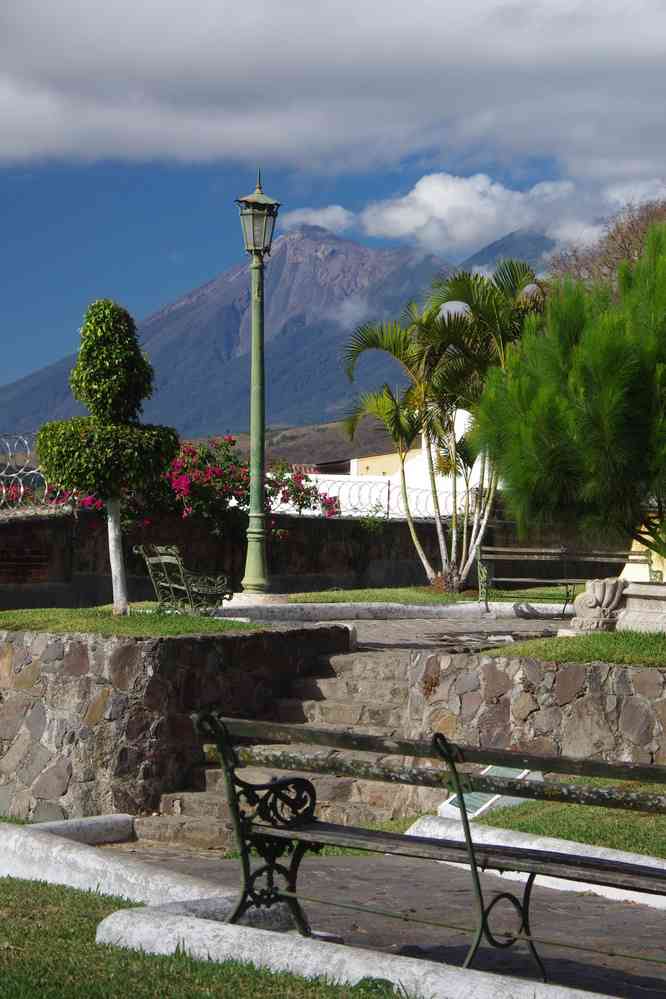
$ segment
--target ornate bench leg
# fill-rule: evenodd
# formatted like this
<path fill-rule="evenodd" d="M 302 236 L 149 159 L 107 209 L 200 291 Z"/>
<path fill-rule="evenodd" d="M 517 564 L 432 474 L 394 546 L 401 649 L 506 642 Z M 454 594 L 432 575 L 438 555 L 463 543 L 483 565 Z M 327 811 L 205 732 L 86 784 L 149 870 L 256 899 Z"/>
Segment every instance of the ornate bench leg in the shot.
<path fill-rule="evenodd" d="M 478 926 L 464 962 L 463 967 L 470 967 L 483 937 L 494 947 L 500 949 L 506 949 L 512 946 L 521 939 L 531 936 L 531 931 L 529 917 L 529 909 L 532 889 L 536 874 L 532 873 L 528 878 L 523 895 L 522 902 L 510 892 L 504 892 L 496 894 L 490 903 L 483 907 Z M 497 939 L 490 929 L 490 915 L 494 907 L 502 901 L 509 902 L 515 909 L 520 919 L 520 924 L 517 935 Z M 547 980 L 544 966 L 532 940 L 528 938 L 526 941 L 543 981 Z"/>
<path fill-rule="evenodd" d="M 309 845 L 304 843 L 298 843 L 292 856 L 287 883 L 287 890 L 296 894 L 297 892 L 297 876 L 301 861 L 309 848 Z M 308 919 L 298 899 L 294 898 L 287 898 L 294 920 L 299 931 L 304 936 L 312 936 L 312 931 Z"/>
<path fill-rule="evenodd" d="M 257 836 L 252 838 L 242 856 L 242 885 L 240 895 L 233 910 L 225 920 L 230 923 L 237 923 L 250 908 L 268 908 L 280 902 L 287 902 L 298 930 L 304 936 L 311 936 L 311 929 L 306 915 L 297 898 L 291 897 L 297 893 L 297 877 L 301 861 L 308 849 L 320 849 L 316 845 L 286 841 L 281 839 L 272 839 L 268 836 Z M 251 846 L 256 849 L 263 862 L 253 869 L 250 863 L 249 854 Z M 288 866 L 278 861 L 286 852 L 291 852 L 291 858 Z"/>
<path fill-rule="evenodd" d="M 451 773 L 451 790 L 458 798 L 461 818 L 478 915 L 477 927 L 463 965 L 466 968 L 471 966 L 483 937 L 494 947 L 504 950 L 523 938 L 523 934 L 530 936 L 529 909 L 533 884 L 536 874 L 529 875 L 523 895 L 522 902 L 510 892 L 499 893 L 486 905 L 481 884 L 476 854 L 464 799 L 464 791 L 468 789 L 468 780 L 458 772 L 456 763 L 465 763 L 461 748 L 451 743 L 440 732 L 433 736 L 433 750 L 446 761 Z M 501 901 L 507 901 L 513 906 L 520 918 L 520 926 L 516 936 L 504 937 L 499 941 L 493 934 L 489 925 L 489 918 L 493 908 Z M 542 977 L 546 981 L 545 969 L 532 940 L 526 940 Z"/>

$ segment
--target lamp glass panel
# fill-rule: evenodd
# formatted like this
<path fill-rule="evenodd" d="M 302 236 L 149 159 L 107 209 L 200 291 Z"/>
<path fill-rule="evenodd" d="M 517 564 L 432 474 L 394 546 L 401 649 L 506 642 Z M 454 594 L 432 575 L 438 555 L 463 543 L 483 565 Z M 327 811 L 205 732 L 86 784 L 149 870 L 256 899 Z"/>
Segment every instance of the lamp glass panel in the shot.
<path fill-rule="evenodd" d="M 246 250 L 249 251 L 253 249 L 253 234 L 252 213 L 241 208 L 241 215 L 240 215 L 243 232 L 244 241 Z"/>
<path fill-rule="evenodd" d="M 253 218 L 253 248 L 258 251 L 263 251 L 264 247 L 265 213 L 255 211 Z"/>
<path fill-rule="evenodd" d="M 266 226 L 264 239 L 265 241 L 264 245 L 266 252 L 270 252 L 273 235 L 277 214 L 278 213 L 272 213 L 266 216 Z"/>

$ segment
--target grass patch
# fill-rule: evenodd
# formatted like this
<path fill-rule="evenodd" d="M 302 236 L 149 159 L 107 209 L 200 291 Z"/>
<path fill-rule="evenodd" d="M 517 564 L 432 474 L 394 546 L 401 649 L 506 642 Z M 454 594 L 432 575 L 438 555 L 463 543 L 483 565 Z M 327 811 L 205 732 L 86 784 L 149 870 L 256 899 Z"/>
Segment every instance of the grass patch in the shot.
<path fill-rule="evenodd" d="M 527 801 L 519 805 L 496 809 L 475 821 L 482 825 L 497 827 L 539 836 L 548 836 L 666 859 L 666 816 L 593 806 L 539 801 Z M 579 778 L 557 775 L 557 779 L 566 783 L 622 788 L 638 792 L 665 794 L 666 789 L 663 784 L 643 784 L 632 781 L 618 782 L 595 778 Z"/>
<path fill-rule="evenodd" d="M 401 994 L 390 987 L 361 983 L 355 987 L 333 985 L 321 980 L 307 980 L 295 975 L 261 971 L 233 960 L 219 964 L 194 960 L 182 955 L 159 957 L 95 944 L 95 933 L 98 922 L 117 909 L 133 907 L 128 901 L 52 885 L 6 878 L 2 882 L 2 939 L 0 945 L 0 976 L 3 999 L 122 999 L 131 994 L 132 999 L 186 999 L 204 997 L 223 999 L 342 999 L 352 996 L 356 999 L 392 999 Z"/>
<path fill-rule="evenodd" d="M 573 637 L 533 639 L 489 650 L 483 654 L 513 657 L 520 656 L 532 657 L 543 661 L 563 663 L 581 663 L 602 662 L 623 665 L 634 665 L 666 667 L 666 634 L 633 632 L 629 631 L 608 633 L 600 632 Z"/>
<path fill-rule="evenodd" d="M 474 590 L 466 590 L 459 594 L 449 594 L 429 586 L 411 587 L 354 589 L 336 589 L 290 594 L 288 599 L 290 603 L 373 603 L 382 602 L 419 605 L 446 604 L 478 601 L 478 592 Z M 563 592 L 561 588 L 549 587 L 528 588 L 530 589 L 493 591 L 490 599 L 494 601 L 509 602 L 535 601 L 540 602 L 554 602 L 563 604 Z"/>
<path fill-rule="evenodd" d="M 112 615 L 110 607 L 25 609 L 0 612 L 0 630 L 46 631 L 56 633 L 92 633 L 106 636 L 163 637 L 197 634 L 213 635 L 227 632 L 255 630 L 256 625 L 190 614 L 152 614 L 136 612 L 123 617 Z"/>

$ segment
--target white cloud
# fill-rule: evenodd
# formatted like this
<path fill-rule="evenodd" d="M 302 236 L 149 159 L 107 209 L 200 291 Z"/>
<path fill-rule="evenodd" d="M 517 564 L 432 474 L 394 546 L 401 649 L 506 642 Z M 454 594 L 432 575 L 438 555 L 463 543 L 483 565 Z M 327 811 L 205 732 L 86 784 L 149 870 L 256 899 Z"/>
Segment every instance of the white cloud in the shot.
<path fill-rule="evenodd" d="M 363 228 L 368 235 L 414 239 L 434 250 L 444 251 L 453 256 L 461 257 L 515 229 L 527 227 L 546 229 L 553 218 L 571 211 L 576 195 L 575 185 L 569 181 L 540 183 L 525 191 L 510 188 L 481 173 L 465 177 L 442 173 L 423 176 L 406 195 L 371 204 L 361 213 Z"/>
<path fill-rule="evenodd" d="M 666 180 L 662 178 L 649 178 L 608 185 L 603 192 L 605 200 L 615 208 L 619 208 L 628 203 L 639 203 L 645 201 L 666 198 Z"/>
<path fill-rule="evenodd" d="M 339 233 L 347 230 L 353 226 L 355 222 L 354 214 L 340 205 L 330 205 L 319 209 L 311 208 L 302 208 L 287 212 L 280 216 L 280 225 L 282 229 L 288 230 L 302 224 L 320 226 L 335 233 Z"/>
<path fill-rule="evenodd" d="M 638 182 L 658 176 L 666 159 L 662 90 L 666 32 L 666 4 L 645 0 L 482 0 L 460 5 L 431 1 L 340 0 L 330 5 L 299 1 L 192 0 L 189 5 L 175 0 L 57 0 L 5 0 L 0 7 L 0 164 L 44 159 L 211 160 L 263 161 L 302 169 L 353 170 L 398 162 L 407 155 L 433 155 L 452 172 L 469 174 L 490 162 L 518 167 L 531 156 L 553 161 L 561 175 L 602 184 Z"/>

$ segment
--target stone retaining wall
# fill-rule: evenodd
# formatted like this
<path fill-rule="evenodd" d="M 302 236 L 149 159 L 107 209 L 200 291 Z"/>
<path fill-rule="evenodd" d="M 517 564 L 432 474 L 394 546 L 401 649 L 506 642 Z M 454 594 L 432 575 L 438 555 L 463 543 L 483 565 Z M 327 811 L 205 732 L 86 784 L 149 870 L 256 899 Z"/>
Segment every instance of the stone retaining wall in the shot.
<path fill-rule="evenodd" d="M 512 748 L 527 752 L 621 761 L 666 763 L 666 669 L 618 666 L 599 662 L 588 664 L 557 664 L 526 658 L 491 657 L 483 654 L 442 655 L 415 652 L 409 666 L 410 689 L 405 721 L 406 731 L 415 738 L 427 731 L 438 731 L 456 741 L 484 748 Z"/>
<path fill-rule="evenodd" d="M 273 702 L 286 693 L 292 680 L 319 654 L 349 651 L 349 630 L 334 626 L 279 632 L 153 639 L 109 638 L 88 634 L 62 635 L 28 632 L 0 632 L 0 814 L 42 820 L 84 816 L 117 811 L 135 813 L 156 809 L 162 792 L 185 789 L 191 767 L 204 760 L 189 712 L 217 705 L 230 715 L 273 719 Z"/>

